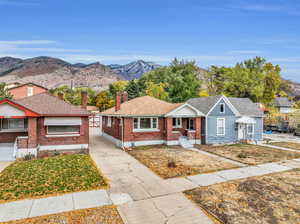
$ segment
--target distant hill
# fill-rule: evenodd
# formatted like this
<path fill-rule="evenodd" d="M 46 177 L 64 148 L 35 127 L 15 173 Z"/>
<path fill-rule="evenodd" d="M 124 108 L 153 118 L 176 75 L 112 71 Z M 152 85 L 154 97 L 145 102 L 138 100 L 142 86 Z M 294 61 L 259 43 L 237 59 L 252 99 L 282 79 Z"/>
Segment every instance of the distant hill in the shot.
<path fill-rule="evenodd" d="M 162 67 L 161 66 L 152 62 L 148 62 L 141 60 L 137 60 L 139 61 L 135 61 L 128 64 L 122 65 L 114 64 L 108 65 L 115 73 L 123 77 L 128 80 L 130 80 L 141 77 L 144 73 L 160 67 Z"/>
<path fill-rule="evenodd" d="M 99 63 L 87 64 L 71 64 L 60 59 L 42 56 L 23 60 L 18 58 L 6 57 L 0 58 L 0 82 L 6 82 L 8 83 L 17 81 L 22 83 L 29 82 L 33 82 L 44 86 L 48 88 L 54 88 L 63 85 L 72 85 L 76 87 L 83 86 L 87 86 L 97 90 L 106 89 L 110 83 L 124 78 L 115 73 L 108 67 Z"/>

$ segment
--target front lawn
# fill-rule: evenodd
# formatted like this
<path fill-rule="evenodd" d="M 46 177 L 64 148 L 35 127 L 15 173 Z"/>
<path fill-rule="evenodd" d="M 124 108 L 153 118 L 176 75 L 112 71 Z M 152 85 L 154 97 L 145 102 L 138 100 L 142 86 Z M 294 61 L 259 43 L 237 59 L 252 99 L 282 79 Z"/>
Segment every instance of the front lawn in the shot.
<path fill-rule="evenodd" d="M 298 150 L 300 150 L 300 143 L 286 142 L 273 142 L 268 144 L 281 147 L 288 148 Z"/>
<path fill-rule="evenodd" d="M 184 176 L 193 175 L 201 173 L 206 173 L 221 170 L 234 168 L 238 167 L 236 165 L 226 162 L 220 160 L 206 155 L 201 154 L 197 152 L 182 148 L 178 146 L 172 146 L 159 145 L 155 146 L 146 146 L 136 147 L 131 151 L 128 152 L 146 166 L 163 178 L 168 178 Z M 169 167 L 168 164 L 170 162 L 175 162 L 176 167 Z"/>
<path fill-rule="evenodd" d="M 98 189 L 107 186 L 105 179 L 101 175 L 89 155 L 75 154 L 77 155 L 65 155 L 34 160 L 26 161 L 18 161 L 5 168 L 0 174 L 0 202 L 11 200 L 17 200 L 26 198 L 46 196 L 51 195 L 71 192 Z"/>
<path fill-rule="evenodd" d="M 299 190 L 300 182 L 300 169 L 296 169 L 290 171 L 263 176 L 255 177 L 217 184 L 205 187 L 201 187 L 185 192 L 188 198 L 192 199 L 197 204 L 211 214 L 219 219 L 222 223 L 231 224 L 266 224 L 270 223 L 293 224 L 300 224 L 300 194 Z"/>
<path fill-rule="evenodd" d="M 38 217 L 20 220 L 7 222 L 4 224 L 50 224 L 48 223 L 57 224 L 100 224 L 124 224 L 115 206 L 105 206 L 101 207 L 88 209 L 85 209 L 68 212 Z"/>
<path fill-rule="evenodd" d="M 285 151 L 278 149 L 256 145 L 244 144 L 234 144 L 232 145 L 217 146 L 207 145 L 196 145 L 196 147 L 204 151 L 212 153 L 243 163 L 251 165 L 255 165 L 264 163 L 280 161 L 289 159 L 300 158 L 300 152 Z"/>

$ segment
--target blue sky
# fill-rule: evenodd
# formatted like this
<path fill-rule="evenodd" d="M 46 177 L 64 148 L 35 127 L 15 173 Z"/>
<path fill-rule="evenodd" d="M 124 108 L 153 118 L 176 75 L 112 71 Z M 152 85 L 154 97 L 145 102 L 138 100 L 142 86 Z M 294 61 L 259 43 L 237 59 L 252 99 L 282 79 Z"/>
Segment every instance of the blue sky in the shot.
<path fill-rule="evenodd" d="M 240 61 L 257 56 L 263 56 L 273 63 L 281 65 L 283 77 L 296 81 L 300 81 L 300 0 L 205 0 L 154 0 L 150 1 L 136 0 L 34 0 L 0 0 L 0 56 L 12 56 L 24 58 L 43 55 L 62 58 L 70 62 L 81 62 L 88 63 L 98 61 L 105 64 L 118 63 L 123 64 L 135 60 L 141 59 L 166 65 L 173 57 L 190 60 L 195 60 L 199 66 L 206 68 L 212 65 L 232 65 Z"/>

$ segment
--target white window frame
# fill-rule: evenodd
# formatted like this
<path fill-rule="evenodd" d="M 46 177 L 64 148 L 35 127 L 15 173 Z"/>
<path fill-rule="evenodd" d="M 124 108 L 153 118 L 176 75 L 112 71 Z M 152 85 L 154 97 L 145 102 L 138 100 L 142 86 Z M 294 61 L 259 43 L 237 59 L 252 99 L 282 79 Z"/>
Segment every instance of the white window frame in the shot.
<path fill-rule="evenodd" d="M 225 112 L 225 105 L 226 104 L 222 103 L 220 105 L 220 113 L 224 114 Z M 223 111 L 222 113 L 221 109 L 223 105 Z"/>
<path fill-rule="evenodd" d="M 21 131 L 25 131 L 26 129 L 26 119 L 20 119 L 8 118 L 4 118 L 0 120 L 0 132 L 6 132 Z M 22 120 L 23 124 L 23 126 L 19 128 L 11 128 L 10 126 L 10 122 L 13 120 Z M 8 127 L 7 128 L 3 128 L 3 120 L 6 119 L 8 123 Z"/>
<path fill-rule="evenodd" d="M 148 132 L 159 131 L 158 124 L 158 117 L 134 117 L 132 123 L 133 121 L 133 131 L 136 132 Z M 145 118 L 147 119 L 151 119 L 151 128 L 140 128 L 140 120 Z M 138 119 L 138 128 L 135 128 L 134 125 L 134 120 L 137 119 Z M 156 128 L 153 128 L 154 120 L 156 120 Z"/>
<path fill-rule="evenodd" d="M 253 135 L 254 133 L 254 124 L 247 124 L 247 134 L 249 135 Z M 249 127 L 252 127 L 252 132 L 249 132 Z"/>
<path fill-rule="evenodd" d="M 178 117 L 174 117 L 173 119 L 172 117 L 172 127 L 175 128 L 182 128 L 182 118 Z M 175 120 L 176 125 L 174 127 L 173 122 L 174 118 Z"/>
<path fill-rule="evenodd" d="M 190 131 L 195 131 L 196 130 L 195 125 L 195 120 L 192 118 L 188 118 L 188 125 L 189 129 L 186 129 Z M 191 125 L 191 122 L 193 122 L 193 129 L 190 129 Z"/>
<path fill-rule="evenodd" d="M 27 96 L 33 96 L 33 87 L 29 86 L 28 88 L 27 86 Z"/>
<path fill-rule="evenodd" d="M 112 125 L 111 117 L 107 117 L 107 127 L 111 127 Z"/>
<path fill-rule="evenodd" d="M 79 126 L 79 128 L 78 132 L 49 132 L 49 126 L 45 126 L 47 127 L 47 135 L 63 135 L 76 134 L 80 134 L 80 126 L 78 125 L 65 125 L 68 126 Z"/>
<path fill-rule="evenodd" d="M 217 136 L 225 136 L 226 132 L 226 119 L 224 118 L 217 118 Z M 219 133 L 219 128 L 221 128 L 219 125 L 219 121 L 222 121 L 223 123 L 223 129 L 224 129 L 223 133 Z"/>

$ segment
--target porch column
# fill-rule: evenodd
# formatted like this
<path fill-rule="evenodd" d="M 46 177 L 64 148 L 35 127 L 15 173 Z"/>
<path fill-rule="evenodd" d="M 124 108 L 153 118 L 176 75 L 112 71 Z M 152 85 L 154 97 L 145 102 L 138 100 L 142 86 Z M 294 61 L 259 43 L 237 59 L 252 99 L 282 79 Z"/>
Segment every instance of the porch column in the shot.
<path fill-rule="evenodd" d="M 165 118 L 165 123 L 166 137 L 166 141 L 171 141 L 172 139 L 172 118 L 168 117 Z"/>
<path fill-rule="evenodd" d="M 195 135 L 195 139 L 201 139 L 201 117 L 196 117 L 195 120 L 195 128 L 196 132 Z"/>
<path fill-rule="evenodd" d="M 37 118 L 28 118 L 28 148 L 36 148 L 37 146 Z"/>

